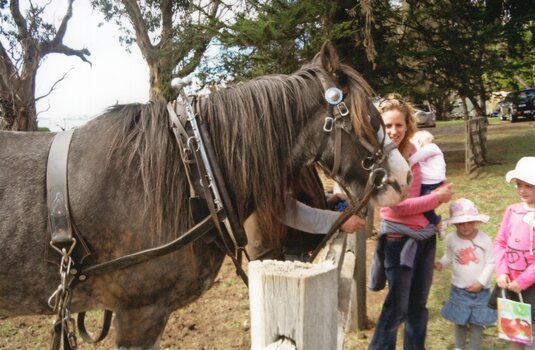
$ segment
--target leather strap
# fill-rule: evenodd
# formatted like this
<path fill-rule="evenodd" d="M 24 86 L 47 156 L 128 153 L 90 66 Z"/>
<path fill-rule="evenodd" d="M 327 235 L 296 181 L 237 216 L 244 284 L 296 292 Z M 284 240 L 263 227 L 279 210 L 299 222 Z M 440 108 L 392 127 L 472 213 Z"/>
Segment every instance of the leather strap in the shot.
<path fill-rule="evenodd" d="M 103 322 L 100 334 L 96 338 L 92 338 L 87 331 L 85 327 L 85 316 L 86 312 L 79 312 L 77 316 L 77 324 L 80 335 L 84 341 L 90 344 L 94 344 L 101 341 L 108 335 L 111 324 L 112 316 L 113 312 L 109 310 L 104 310 Z"/>
<path fill-rule="evenodd" d="M 334 157 L 333 168 L 331 174 L 335 175 L 336 174 L 338 173 L 340 167 L 341 159 L 341 138 L 342 126 L 335 125 L 335 148 Z"/>
<path fill-rule="evenodd" d="M 56 244 L 62 244 L 71 243 L 73 238 L 73 234 L 68 202 L 68 190 L 67 175 L 68 167 L 67 163 L 69 148 L 74 129 L 57 133 L 53 140 L 49 153 L 47 168 L 47 202 L 49 213 L 49 224 L 52 242 Z"/>
<path fill-rule="evenodd" d="M 179 249 L 192 242 L 202 237 L 210 231 L 214 226 L 212 219 L 209 215 L 193 227 L 180 237 L 164 245 L 120 257 L 116 259 L 95 265 L 89 267 L 81 271 L 76 280 L 78 281 L 83 280 L 87 277 L 100 274 L 125 268 L 147 261 L 153 258 L 168 254 Z"/>

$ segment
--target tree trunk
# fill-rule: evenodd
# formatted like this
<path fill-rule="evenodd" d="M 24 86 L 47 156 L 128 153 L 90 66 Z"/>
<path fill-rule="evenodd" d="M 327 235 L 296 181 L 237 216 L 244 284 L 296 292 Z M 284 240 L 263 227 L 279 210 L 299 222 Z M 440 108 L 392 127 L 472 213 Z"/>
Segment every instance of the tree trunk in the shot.
<path fill-rule="evenodd" d="M 163 90 L 162 71 L 160 63 L 157 61 L 148 63 L 149 67 L 150 86 L 149 95 L 150 100 L 155 100 L 163 96 Z"/>
<path fill-rule="evenodd" d="M 473 107 L 476 111 L 477 116 L 481 116 L 485 115 L 482 108 L 480 107 L 478 99 L 472 94 L 470 94 L 467 96 L 473 105 Z"/>
<path fill-rule="evenodd" d="M 29 102 L 26 106 L 22 105 L 17 107 L 14 118 L 13 123 L 11 126 L 10 130 L 15 131 L 37 131 L 38 129 L 37 121 L 36 117 L 36 113 L 34 105 Z"/>

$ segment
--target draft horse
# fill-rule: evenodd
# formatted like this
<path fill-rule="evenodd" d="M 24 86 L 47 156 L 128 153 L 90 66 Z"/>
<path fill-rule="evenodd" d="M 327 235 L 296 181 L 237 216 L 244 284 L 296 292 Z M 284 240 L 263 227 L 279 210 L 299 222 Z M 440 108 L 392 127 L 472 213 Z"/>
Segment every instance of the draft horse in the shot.
<path fill-rule="evenodd" d="M 333 46 L 327 42 L 311 63 L 291 75 L 264 76 L 217 91 L 200 99 L 195 113 L 209 128 L 211 142 L 238 218 L 242 222 L 255 210 L 260 216 L 283 217 L 288 204 L 287 187 L 299 169 L 315 162 L 329 173 L 333 170 L 337 141 L 342 149 L 337 172 L 329 175 L 346 189 L 353 201 L 357 201 L 369 177 L 369 167 L 363 166 L 370 155 L 369 145 L 378 150 L 391 142 L 385 134 L 380 117 L 368 98 L 371 89 L 356 71 L 340 62 Z M 76 130 L 73 135 L 68 161 L 69 202 L 72 219 L 91 252 L 83 264 L 89 266 L 159 245 L 179 237 L 194 225 L 189 206 L 189 188 L 174 136 L 170 129 L 166 102 L 158 101 L 145 104 L 117 105 Z M 0 132 L 0 315 L 8 316 L 53 313 L 46 302 L 58 283 L 58 266 L 44 261 L 44 251 L 50 240 L 47 230 L 46 170 L 48 152 L 55 133 Z M 226 255 L 213 244 L 198 240 L 176 251 L 134 266 L 94 276 L 78 284 L 72 295 L 72 312 L 97 309 L 109 309 L 115 312 L 116 347 L 122 348 L 156 348 L 171 312 L 193 301 L 211 287 Z M 376 162 L 386 170 L 383 186 L 373 192 L 373 201 L 380 206 L 394 205 L 405 197 L 410 176 L 409 166 L 395 148 Z M 329 105 L 323 96 L 329 87 L 340 87 L 350 114 L 338 120 L 344 129 L 338 141 L 329 128 Z"/>

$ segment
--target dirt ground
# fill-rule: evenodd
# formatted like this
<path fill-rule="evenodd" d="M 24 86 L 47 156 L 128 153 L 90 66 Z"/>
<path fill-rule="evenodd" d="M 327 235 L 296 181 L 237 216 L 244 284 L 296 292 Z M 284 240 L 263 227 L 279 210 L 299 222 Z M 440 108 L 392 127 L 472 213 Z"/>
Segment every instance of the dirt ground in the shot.
<path fill-rule="evenodd" d="M 160 344 L 161 349 L 221 350 L 234 349 L 241 350 L 250 349 L 250 321 L 248 291 L 240 278 L 236 276 L 235 270 L 230 259 L 226 259 L 214 286 L 199 299 L 185 308 L 174 312 L 170 318 Z M 38 316 L 13 318 L 6 320 L 0 320 L 0 349 L 47 349 L 50 331 L 53 317 Z M 366 348 L 367 340 L 371 335 L 371 329 L 358 334 L 349 334 L 346 343 L 346 349 L 361 349 Z M 79 338 L 79 349 L 113 349 L 114 330 L 113 325 L 109 336 L 102 342 L 97 345 L 86 344 Z M 379 307 L 384 297 L 383 293 L 368 293 L 368 303 L 371 307 L 370 319 L 377 319 Z M 89 320 L 89 329 L 97 330 L 97 319 L 100 315 L 95 312 Z M 368 251 L 372 251 L 375 241 L 368 240 Z"/>
<path fill-rule="evenodd" d="M 175 311 L 170 318 L 162 338 L 160 345 L 162 349 L 208 349 L 206 350 L 250 349 L 250 328 L 248 290 L 236 274 L 230 260 L 226 259 L 222 269 L 213 287 L 195 302 L 183 309 Z M 48 347 L 49 333 L 53 317 L 35 317 L 19 317 L 0 321 L 0 349 L 42 349 Z M 372 333 L 372 328 L 358 333 L 349 333 L 346 338 L 345 349 L 365 349 Z M 367 292 L 368 318 L 372 320 L 377 319 L 384 296 L 384 292 L 374 293 Z M 80 338 L 80 349 L 108 349 L 113 348 L 114 331 L 112 327 L 111 333 L 105 341 L 96 346 L 83 343 Z M 454 134 L 458 141 L 462 141 L 462 126 L 450 130 L 450 137 Z M 374 250 L 375 240 L 368 239 L 368 261 Z M 91 319 L 89 325 L 98 323 Z"/>

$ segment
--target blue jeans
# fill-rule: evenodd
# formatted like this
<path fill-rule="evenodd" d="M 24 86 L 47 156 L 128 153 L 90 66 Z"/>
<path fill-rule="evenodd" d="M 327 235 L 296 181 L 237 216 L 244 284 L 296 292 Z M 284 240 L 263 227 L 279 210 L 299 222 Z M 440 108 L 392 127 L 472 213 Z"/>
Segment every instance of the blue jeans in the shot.
<path fill-rule="evenodd" d="M 369 350 L 395 350 L 398 327 L 405 321 L 404 340 L 404 350 L 424 350 L 428 318 L 428 312 L 426 304 L 432 281 L 436 247 L 436 236 L 426 240 L 418 242 L 418 247 L 415 258 L 413 268 L 400 265 L 400 253 L 407 238 L 386 238 L 385 248 L 385 268 L 389 289 L 371 342 L 369 346 Z"/>
<path fill-rule="evenodd" d="M 431 224 L 437 226 L 440 221 L 441 221 L 441 217 L 440 216 L 436 214 L 435 210 L 431 210 L 429 211 L 423 213 L 423 214 Z M 421 186 L 421 190 L 420 195 L 425 195 L 429 194 L 434 190 L 442 185 L 443 185 L 444 182 L 438 182 L 440 183 L 432 184 L 422 184 Z"/>

